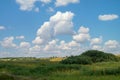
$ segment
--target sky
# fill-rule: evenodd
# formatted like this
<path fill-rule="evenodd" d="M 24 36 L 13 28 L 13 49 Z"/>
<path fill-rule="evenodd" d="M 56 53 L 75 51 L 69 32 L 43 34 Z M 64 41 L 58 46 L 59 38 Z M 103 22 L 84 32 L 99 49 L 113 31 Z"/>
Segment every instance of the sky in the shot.
<path fill-rule="evenodd" d="M 78 55 L 87 50 L 98 50 L 106 52 L 115 54 L 119 54 L 120 52 L 120 36 L 119 38 L 120 30 L 120 0 L 0 0 L 0 56 L 1 58 L 6 57 L 48 57 L 57 56 L 61 57 L 74 55 Z"/>

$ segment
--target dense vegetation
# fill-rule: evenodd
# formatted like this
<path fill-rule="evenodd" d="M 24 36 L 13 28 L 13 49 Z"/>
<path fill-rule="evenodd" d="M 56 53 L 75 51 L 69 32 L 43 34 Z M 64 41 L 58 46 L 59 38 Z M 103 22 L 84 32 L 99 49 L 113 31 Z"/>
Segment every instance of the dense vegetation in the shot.
<path fill-rule="evenodd" d="M 102 62 L 113 61 L 119 61 L 119 58 L 116 56 L 112 54 L 103 52 L 101 51 L 93 50 L 89 50 L 85 52 L 78 56 L 71 56 L 67 58 L 66 59 L 61 61 L 61 63 L 66 64 L 90 64 L 98 62 Z"/>
<path fill-rule="evenodd" d="M 71 63 L 69 64 L 64 64 L 60 62 L 56 61 L 51 61 L 51 58 L 44 59 L 34 58 L 8 58 L 0 59 L 0 80 L 108 80 L 106 79 L 113 80 L 119 80 L 120 78 L 120 61 L 116 60 L 116 56 L 112 55 L 113 56 L 115 57 L 115 61 L 113 58 L 111 60 L 111 56 L 109 56 L 110 58 L 110 60 L 106 60 L 105 58 L 105 62 L 100 60 L 101 61 L 95 60 L 94 64 L 93 62 L 90 56 L 91 56 L 89 51 L 86 52 L 85 51 L 82 55 L 78 56 L 72 56 L 65 59 L 62 61 L 69 59 L 71 60 Z M 81 61 L 81 62 L 74 64 L 72 64 L 76 62 L 77 61 Z M 83 65 L 83 64 L 87 64 L 88 65 Z M 100 59 L 100 54 L 99 57 Z M 112 54 L 108 54 L 110 55 Z"/>

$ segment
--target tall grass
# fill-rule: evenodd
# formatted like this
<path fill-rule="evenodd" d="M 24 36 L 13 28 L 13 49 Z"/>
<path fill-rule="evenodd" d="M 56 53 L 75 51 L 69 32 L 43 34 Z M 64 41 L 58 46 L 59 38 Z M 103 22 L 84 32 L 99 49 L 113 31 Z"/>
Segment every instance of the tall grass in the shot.
<path fill-rule="evenodd" d="M 120 62 L 107 62 L 97 63 L 90 65 L 71 64 L 62 64 L 58 62 L 51 62 L 48 60 L 36 60 L 22 61 L 17 60 L 19 61 L 0 61 L 0 80 L 89 80 L 108 80 L 106 79 L 113 80 L 119 80 L 120 70 Z"/>

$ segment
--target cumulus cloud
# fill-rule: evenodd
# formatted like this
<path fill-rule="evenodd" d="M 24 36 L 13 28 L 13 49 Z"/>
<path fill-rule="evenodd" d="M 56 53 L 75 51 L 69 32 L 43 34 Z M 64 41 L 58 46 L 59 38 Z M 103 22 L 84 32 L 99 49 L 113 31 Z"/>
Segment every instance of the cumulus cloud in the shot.
<path fill-rule="evenodd" d="M 89 44 L 94 45 L 101 44 L 102 42 L 102 36 L 98 37 L 100 38 L 94 38 L 90 40 L 91 43 Z"/>
<path fill-rule="evenodd" d="M 0 30 L 5 30 L 5 27 L 4 26 L 0 26 Z"/>
<path fill-rule="evenodd" d="M 73 39 L 78 42 L 81 42 L 82 43 L 90 40 L 89 30 L 90 29 L 82 26 L 79 28 L 79 29 L 77 34 L 73 35 Z"/>
<path fill-rule="evenodd" d="M 14 42 L 13 44 L 14 38 L 12 35 L 11 37 L 7 37 L 2 40 L 4 41 L 0 41 L 1 46 L 5 48 L 17 48 L 17 46 Z"/>
<path fill-rule="evenodd" d="M 120 53 L 120 45 L 118 41 L 114 40 L 109 40 L 104 43 L 104 47 L 103 50 L 107 52 L 114 53 Z"/>
<path fill-rule="evenodd" d="M 71 3 L 79 3 L 79 0 L 56 0 L 55 4 L 57 7 L 60 6 L 65 6 Z"/>
<path fill-rule="evenodd" d="M 34 44 L 40 45 L 44 43 L 44 41 L 38 36 L 35 38 L 36 39 L 31 42 Z"/>
<path fill-rule="evenodd" d="M 49 21 L 45 22 L 44 23 L 38 30 L 37 33 L 37 37 L 39 37 L 39 41 L 43 40 L 41 41 L 46 42 L 47 42 L 54 38 L 56 35 L 61 35 L 62 34 L 66 35 L 71 34 L 69 35 L 73 34 L 74 30 L 73 32 L 73 22 L 72 21 L 74 14 L 71 12 L 68 11 L 63 13 L 62 12 L 58 12 L 54 15 L 51 17 L 50 17 Z M 36 40 L 34 40 L 33 43 L 36 43 L 34 41 Z"/>
<path fill-rule="evenodd" d="M 51 41 L 45 46 L 44 50 L 47 51 L 53 51 L 58 50 L 57 44 L 57 40 L 53 40 Z"/>
<path fill-rule="evenodd" d="M 37 45 L 34 46 L 30 48 L 29 49 L 29 53 L 41 53 L 43 49 L 41 46 Z"/>
<path fill-rule="evenodd" d="M 73 25 L 72 18 L 73 20 L 74 13 L 70 12 L 66 11 L 68 12 L 63 13 L 61 12 L 57 12 L 56 15 L 55 15 L 50 18 L 51 24 L 54 24 L 54 33 L 55 35 L 64 34 L 72 34 L 73 32 Z"/>
<path fill-rule="evenodd" d="M 20 10 L 27 11 L 28 11 L 32 10 L 35 5 L 34 5 L 36 1 L 37 0 L 16 0 L 16 1 L 20 6 Z"/>
<path fill-rule="evenodd" d="M 105 46 L 108 48 L 112 48 L 110 49 L 114 48 L 117 48 L 119 44 L 116 40 L 110 40 L 106 42 L 105 41 Z"/>
<path fill-rule="evenodd" d="M 26 38 L 22 35 L 20 36 L 16 36 L 16 39 L 18 39 L 21 40 Z"/>
<path fill-rule="evenodd" d="M 104 21 L 114 20 L 118 18 L 119 18 L 119 16 L 115 14 L 107 14 L 103 15 L 99 15 L 98 18 L 99 20 Z"/>
<path fill-rule="evenodd" d="M 28 42 L 21 42 L 20 44 L 20 48 L 30 48 L 30 43 Z"/>
<path fill-rule="evenodd" d="M 39 8 L 36 8 L 35 4 L 36 2 L 40 2 L 44 4 L 50 3 L 52 1 L 50 0 L 16 0 L 16 4 L 17 2 L 20 6 L 20 10 L 25 11 L 31 11 L 34 7 L 35 9 L 36 10 L 34 11 L 39 12 Z"/>
<path fill-rule="evenodd" d="M 98 45 L 93 45 L 91 48 L 91 49 L 96 50 L 102 50 L 102 46 Z"/>
<path fill-rule="evenodd" d="M 79 48 L 80 46 L 80 44 L 73 40 L 69 42 L 68 43 L 63 40 L 61 41 L 60 42 L 59 49 L 62 50 L 70 50 L 70 51 L 75 48 Z"/>
<path fill-rule="evenodd" d="M 51 2 L 51 0 L 39 0 L 42 2 L 46 4 Z"/>
<path fill-rule="evenodd" d="M 88 34 L 89 32 L 89 28 L 87 28 L 83 26 L 81 26 L 78 31 L 78 33 Z"/>

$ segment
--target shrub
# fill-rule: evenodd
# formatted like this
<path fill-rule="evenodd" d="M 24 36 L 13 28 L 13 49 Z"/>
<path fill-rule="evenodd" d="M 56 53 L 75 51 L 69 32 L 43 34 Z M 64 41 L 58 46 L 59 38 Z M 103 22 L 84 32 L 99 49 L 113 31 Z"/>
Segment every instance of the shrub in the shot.
<path fill-rule="evenodd" d="M 61 63 L 66 64 L 91 64 L 92 62 L 90 57 L 86 56 L 70 56 L 72 57 L 68 57 L 67 59 L 61 61 Z"/>
<path fill-rule="evenodd" d="M 81 55 L 77 56 L 71 56 L 61 61 L 61 63 L 66 64 L 89 64 L 99 62 L 113 61 L 118 61 L 119 60 L 117 56 L 114 55 L 109 53 L 105 53 L 101 51 L 95 50 L 89 50 L 87 51 L 82 53 Z"/>
<path fill-rule="evenodd" d="M 114 55 L 109 53 L 105 53 L 101 51 L 95 50 L 89 50 L 87 51 L 81 54 L 83 55 L 80 56 L 87 56 L 91 58 L 93 60 L 91 61 L 95 63 L 96 62 L 110 61 L 117 61 L 119 59 Z"/>

